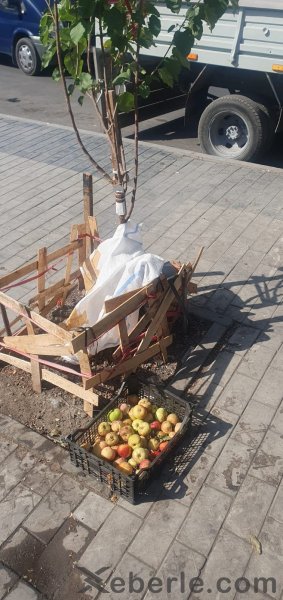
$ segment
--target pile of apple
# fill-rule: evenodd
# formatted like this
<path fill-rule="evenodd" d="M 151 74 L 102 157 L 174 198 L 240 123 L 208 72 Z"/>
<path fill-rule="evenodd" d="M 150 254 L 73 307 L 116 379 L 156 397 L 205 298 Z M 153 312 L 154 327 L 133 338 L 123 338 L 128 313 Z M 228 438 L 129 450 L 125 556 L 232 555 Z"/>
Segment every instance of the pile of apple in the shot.
<path fill-rule="evenodd" d="M 165 408 L 154 405 L 146 397 L 140 398 L 135 395 L 129 395 L 126 400 L 108 413 L 107 420 L 98 425 L 97 434 L 94 443 L 89 450 L 98 457 L 113 463 L 119 470 L 128 475 L 136 474 L 141 469 L 148 469 L 155 458 L 164 451 L 171 439 L 181 427 L 180 418 L 174 413 L 168 414 Z"/>

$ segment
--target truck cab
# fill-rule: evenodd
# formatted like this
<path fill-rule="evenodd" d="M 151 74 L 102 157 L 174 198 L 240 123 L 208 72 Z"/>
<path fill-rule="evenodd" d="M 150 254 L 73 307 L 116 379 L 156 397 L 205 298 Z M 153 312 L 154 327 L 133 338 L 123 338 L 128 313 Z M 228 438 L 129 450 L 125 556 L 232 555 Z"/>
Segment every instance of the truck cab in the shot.
<path fill-rule="evenodd" d="M 46 9 L 46 5 L 45 0 L 0 0 L 0 52 L 10 56 L 15 64 L 27 75 L 37 75 L 41 68 L 41 58 L 43 51 L 39 36 L 39 26 L 41 17 Z"/>

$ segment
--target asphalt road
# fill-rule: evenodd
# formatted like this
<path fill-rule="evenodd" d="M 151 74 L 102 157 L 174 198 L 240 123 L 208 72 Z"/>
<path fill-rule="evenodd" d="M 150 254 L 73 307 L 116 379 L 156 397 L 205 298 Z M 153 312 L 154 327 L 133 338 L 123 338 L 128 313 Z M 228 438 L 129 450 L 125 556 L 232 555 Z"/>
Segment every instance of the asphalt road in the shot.
<path fill-rule="evenodd" d="M 28 77 L 15 67 L 7 57 L 0 55 L 0 113 L 62 125 L 70 125 L 70 120 L 67 110 L 61 84 L 53 82 L 50 71 L 46 71 L 37 77 Z M 193 122 L 190 127 L 185 129 L 183 122 L 184 110 L 177 109 L 141 123 L 141 139 L 148 142 L 162 144 L 196 152 L 201 152 L 197 136 L 197 127 Z M 75 100 L 73 103 L 74 111 L 79 128 L 91 131 L 101 131 L 100 125 L 94 115 L 91 102 L 87 97 L 82 108 Z M 283 154 L 282 150 L 283 134 L 277 135 L 272 148 L 260 163 L 283 168 Z M 129 137 L 134 133 L 131 126 L 123 129 L 123 135 Z M 174 106 L 171 101 L 171 110 Z"/>

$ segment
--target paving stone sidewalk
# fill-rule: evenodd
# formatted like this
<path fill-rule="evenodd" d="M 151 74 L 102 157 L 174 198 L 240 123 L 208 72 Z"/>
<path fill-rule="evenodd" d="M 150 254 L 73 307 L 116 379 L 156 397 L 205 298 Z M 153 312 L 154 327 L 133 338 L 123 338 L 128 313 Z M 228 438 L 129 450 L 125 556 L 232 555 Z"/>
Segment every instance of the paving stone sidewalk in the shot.
<path fill-rule="evenodd" d="M 152 487 L 146 500 L 135 507 L 120 499 L 115 505 L 98 483 L 80 475 L 70 463 L 65 450 L 6 416 L 0 416 L 0 599 L 19 600 L 47 599 L 72 600 L 102 598 L 107 590 L 109 598 L 183 599 L 283 599 L 283 443 L 283 301 L 282 278 L 283 228 L 283 173 L 276 169 L 214 160 L 208 157 L 141 144 L 140 153 L 141 177 L 134 219 L 144 221 L 144 247 L 167 258 L 192 259 L 200 245 L 206 247 L 196 278 L 200 294 L 190 302 L 193 311 L 212 320 L 211 327 L 202 344 L 185 361 L 174 386 L 181 391 L 198 372 L 197 380 L 192 389 L 197 406 L 191 438 L 185 440 L 179 454 L 178 468 L 162 474 Z M 2 116 L 0 120 L 0 274 L 13 269 L 35 256 L 39 244 L 55 248 L 67 240 L 70 223 L 81 221 L 82 172 L 92 170 L 80 153 L 71 130 Z M 111 191 L 95 171 L 95 212 L 103 239 L 113 231 L 113 211 Z M 85 141 L 107 165 L 108 153 L 103 136 L 84 134 Z M 30 284 L 12 291 L 14 297 L 25 302 L 30 291 Z M 131 164 L 133 158 L 133 144 L 127 140 L 126 152 Z M 198 371 L 205 357 L 205 367 Z"/>

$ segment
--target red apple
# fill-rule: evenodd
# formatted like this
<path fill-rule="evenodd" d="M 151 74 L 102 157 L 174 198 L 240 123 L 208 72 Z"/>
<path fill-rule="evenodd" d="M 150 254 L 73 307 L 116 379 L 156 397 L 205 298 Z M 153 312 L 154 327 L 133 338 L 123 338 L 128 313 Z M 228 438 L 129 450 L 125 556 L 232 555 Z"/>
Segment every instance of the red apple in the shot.
<path fill-rule="evenodd" d="M 161 452 L 164 451 L 167 447 L 169 442 L 167 441 L 163 441 L 165 442 L 161 442 L 159 448 Z"/>
<path fill-rule="evenodd" d="M 151 465 L 151 461 L 148 459 L 144 459 L 140 462 L 139 467 L 141 469 L 148 469 Z"/>
<path fill-rule="evenodd" d="M 157 420 L 153 421 L 150 425 L 150 428 L 153 430 L 160 430 L 161 428 L 161 423 L 158 421 Z"/>
<path fill-rule="evenodd" d="M 119 408 L 122 412 L 124 415 L 128 414 L 129 410 L 130 410 L 130 406 L 129 404 L 124 402 L 125 403 L 122 403 L 119 407 Z"/>
<path fill-rule="evenodd" d="M 119 456 L 125 459 L 130 457 L 132 453 L 132 451 L 131 447 L 127 444 L 122 444 L 118 446 L 117 451 Z"/>

